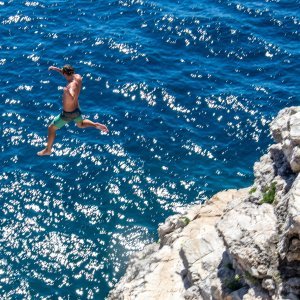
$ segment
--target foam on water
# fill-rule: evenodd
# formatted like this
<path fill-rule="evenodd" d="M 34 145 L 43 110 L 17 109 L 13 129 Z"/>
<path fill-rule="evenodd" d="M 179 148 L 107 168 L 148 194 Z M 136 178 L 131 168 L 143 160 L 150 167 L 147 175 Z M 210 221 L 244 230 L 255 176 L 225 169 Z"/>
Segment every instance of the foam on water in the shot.
<path fill-rule="evenodd" d="M 2 167 L 0 174 L 1 231 L 0 238 L 0 294 L 5 298 L 39 299 L 62 298 L 103 299 L 124 272 L 129 256 L 157 239 L 156 228 L 170 214 L 182 211 L 185 205 L 203 202 L 221 189 L 245 187 L 253 183 L 252 165 L 265 151 L 270 142 L 268 124 L 282 107 L 296 105 L 299 97 L 299 1 L 272 0 L 258 1 L 219 0 L 215 1 L 157 1 L 123 0 L 107 2 L 90 0 L 73 2 L 59 1 L 0 1 L 1 17 L 0 67 L 2 72 L 0 89 L 1 127 L 1 139 L 0 148 Z M 64 82 L 58 75 L 47 71 L 50 65 L 62 65 L 70 62 L 83 77 L 84 85 L 80 98 L 82 110 L 87 118 L 107 124 L 110 130 L 109 136 L 90 129 L 82 130 L 70 124 L 58 132 L 53 155 L 44 159 L 35 155 L 45 144 L 47 127 L 61 107 L 61 95 Z"/>

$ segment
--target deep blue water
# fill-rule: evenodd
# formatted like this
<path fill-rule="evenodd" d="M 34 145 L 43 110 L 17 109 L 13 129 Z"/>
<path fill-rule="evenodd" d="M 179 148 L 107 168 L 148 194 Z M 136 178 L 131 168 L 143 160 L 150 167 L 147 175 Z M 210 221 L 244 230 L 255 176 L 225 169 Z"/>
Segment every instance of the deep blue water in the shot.
<path fill-rule="evenodd" d="M 0 221 L 0 295 L 6 299 L 71 299 L 103 299 L 124 272 L 129 256 L 149 243 L 157 240 L 157 226 L 169 215 L 181 211 L 185 205 L 203 202 L 219 190 L 249 186 L 253 180 L 253 164 L 264 153 L 271 142 L 268 126 L 273 117 L 284 107 L 299 104 L 299 0 L 242 1 L 238 0 L 143 1 L 139 0 L 99 1 L 49 1 L 0 1 L 1 40 L 0 51 L 1 82 L 0 89 L 1 124 Z M 64 78 L 57 73 L 48 71 L 50 65 L 62 66 L 71 63 L 83 77 L 84 86 L 80 99 L 81 107 L 86 117 L 107 124 L 111 134 L 101 134 L 95 129 L 80 130 L 72 124 L 58 131 L 53 156 L 40 158 L 35 155 L 46 142 L 47 126 L 60 111 L 62 88 L 65 84 Z"/>

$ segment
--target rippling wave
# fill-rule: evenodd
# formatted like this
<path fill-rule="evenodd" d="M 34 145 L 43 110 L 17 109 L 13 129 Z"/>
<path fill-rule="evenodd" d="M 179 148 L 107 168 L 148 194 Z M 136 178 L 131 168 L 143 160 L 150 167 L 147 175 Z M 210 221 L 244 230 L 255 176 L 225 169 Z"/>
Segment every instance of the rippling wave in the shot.
<path fill-rule="evenodd" d="M 172 213 L 181 212 L 186 205 L 203 202 L 216 192 L 223 189 L 245 187 L 252 183 L 252 165 L 266 149 L 269 143 L 268 124 L 282 107 L 298 104 L 299 95 L 299 1 L 274 0 L 256 1 L 221 0 L 215 1 L 146 1 L 138 0 L 92 1 L 0 1 L 1 21 L 0 67 L 2 72 L 0 89 L 1 127 L 1 141 L 0 148 L 2 167 L 0 174 L 1 229 L 0 242 L 0 292 L 4 299 L 49 299 L 55 297 L 62 299 L 103 299 L 124 272 L 130 255 L 157 239 L 156 226 Z M 81 107 L 86 117 L 107 124 L 110 130 L 109 136 L 90 129 L 82 130 L 70 124 L 58 131 L 53 156 L 45 158 L 35 156 L 46 141 L 47 126 L 60 110 L 63 79 L 47 70 L 50 65 L 60 66 L 71 63 L 83 77 L 84 85 L 81 95 Z"/>

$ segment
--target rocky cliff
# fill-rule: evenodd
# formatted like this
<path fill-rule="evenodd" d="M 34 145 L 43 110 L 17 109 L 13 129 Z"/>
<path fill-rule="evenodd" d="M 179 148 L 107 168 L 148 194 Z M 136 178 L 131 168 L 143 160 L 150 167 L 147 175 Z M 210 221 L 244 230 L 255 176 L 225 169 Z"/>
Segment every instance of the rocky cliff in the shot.
<path fill-rule="evenodd" d="M 160 243 L 148 245 L 142 252 L 136 254 L 129 263 L 126 273 L 107 297 L 111 300 L 130 299 L 155 300 L 238 299 L 300 299 L 300 179 L 298 175 L 300 170 L 300 107 L 291 107 L 281 111 L 271 124 L 271 133 L 276 143 L 269 148 L 267 153 L 254 166 L 255 180 L 253 186 L 246 189 L 224 191 L 217 194 L 204 205 L 189 208 L 185 214 L 171 216 L 158 228 Z"/>

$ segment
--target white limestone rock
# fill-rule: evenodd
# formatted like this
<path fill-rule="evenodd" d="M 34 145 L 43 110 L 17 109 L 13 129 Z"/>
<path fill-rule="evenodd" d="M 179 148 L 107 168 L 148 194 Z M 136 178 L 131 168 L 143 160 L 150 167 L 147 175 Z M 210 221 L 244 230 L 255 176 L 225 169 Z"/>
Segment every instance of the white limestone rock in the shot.
<path fill-rule="evenodd" d="M 280 111 L 275 119 L 271 122 L 270 127 L 271 133 L 274 139 L 277 143 L 282 143 L 285 139 L 289 139 L 290 135 L 289 133 L 290 129 L 290 122 L 291 116 L 298 114 L 300 111 L 300 107 L 290 107 L 284 109 Z M 296 127 L 294 127 L 293 134 L 296 129 Z M 293 118 L 292 121 L 294 121 Z"/>
<path fill-rule="evenodd" d="M 300 148 L 299 146 L 295 146 L 297 147 L 294 147 L 291 153 L 291 162 L 290 160 L 291 169 L 296 173 L 298 173 L 300 170 Z"/>
<path fill-rule="evenodd" d="M 277 206 L 284 208 L 283 220 L 282 224 L 281 229 L 282 234 L 280 236 L 281 238 L 279 244 L 279 252 L 282 260 L 286 259 L 288 264 L 294 262 L 300 262 L 300 177 L 298 176 L 293 185 L 290 191 L 283 200 L 284 201 Z M 298 272 L 300 278 L 300 269 Z"/>
<path fill-rule="evenodd" d="M 244 295 L 242 299 L 245 300 L 266 300 L 271 299 L 271 298 L 263 289 L 258 286 L 257 287 L 253 287 L 248 290 L 247 294 Z M 279 300 L 282 298 L 278 297 L 280 298 L 274 298 L 274 300 Z"/>
<path fill-rule="evenodd" d="M 293 143 L 299 145 L 300 143 L 300 111 L 296 113 L 292 115 L 291 114 L 290 121 L 290 137 Z"/>
<path fill-rule="evenodd" d="M 277 251 L 276 247 L 278 240 L 278 234 L 276 224 L 276 218 L 273 207 L 268 204 L 258 205 L 248 202 L 243 202 L 234 209 L 227 212 L 221 219 L 217 225 L 217 227 L 225 243 L 227 249 L 236 264 L 238 268 L 256 278 L 263 278 L 272 274 L 277 268 Z"/>
<path fill-rule="evenodd" d="M 300 170 L 300 155 L 299 151 L 300 141 L 300 107 L 292 107 L 281 110 L 278 115 L 272 122 L 270 126 L 271 131 L 272 135 L 276 141 L 282 145 L 282 150 L 294 173 L 298 173 Z"/>
<path fill-rule="evenodd" d="M 179 256 L 179 252 L 173 251 L 173 249 L 167 245 L 160 249 L 154 244 L 150 250 L 143 251 L 131 261 L 127 269 L 126 273 L 115 288 L 109 295 L 107 299 L 116 300 L 126 299 L 135 300 L 142 300 L 146 299 L 153 300 L 155 299 L 160 300 L 184 299 L 182 295 L 185 290 L 184 284 L 182 280 L 181 272 L 184 268 Z"/>

